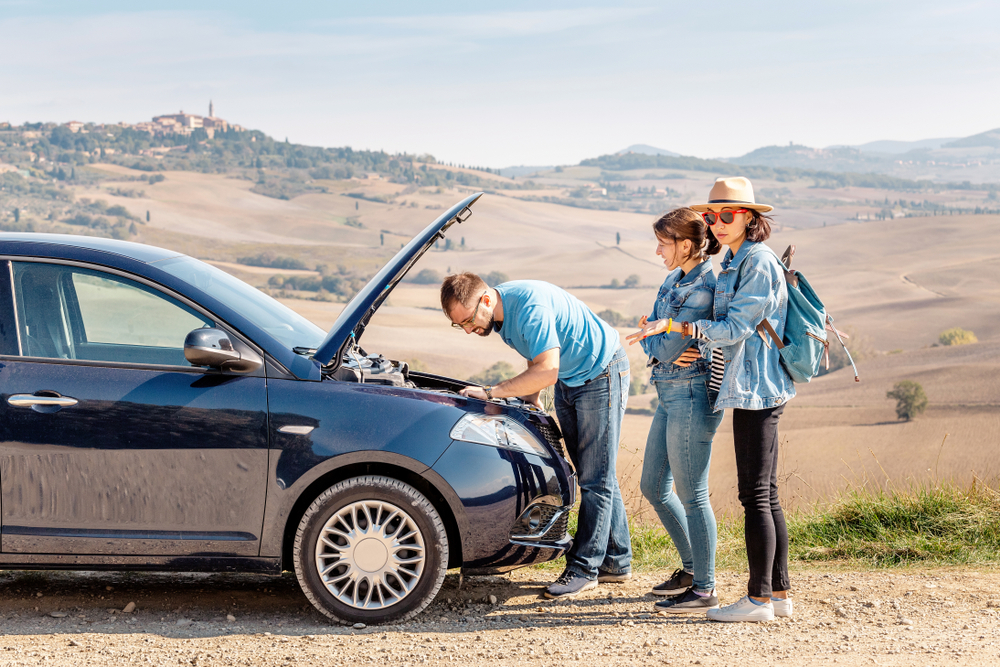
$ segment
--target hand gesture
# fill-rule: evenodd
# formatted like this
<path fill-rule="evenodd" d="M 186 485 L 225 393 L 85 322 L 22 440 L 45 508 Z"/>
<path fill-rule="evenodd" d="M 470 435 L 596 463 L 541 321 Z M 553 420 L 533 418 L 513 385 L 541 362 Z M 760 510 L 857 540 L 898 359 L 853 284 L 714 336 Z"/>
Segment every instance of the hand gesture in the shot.
<path fill-rule="evenodd" d="M 666 332 L 670 320 L 661 319 L 649 321 L 647 317 L 643 316 L 639 322 L 640 330 L 625 337 L 631 346 L 647 337 Z"/>

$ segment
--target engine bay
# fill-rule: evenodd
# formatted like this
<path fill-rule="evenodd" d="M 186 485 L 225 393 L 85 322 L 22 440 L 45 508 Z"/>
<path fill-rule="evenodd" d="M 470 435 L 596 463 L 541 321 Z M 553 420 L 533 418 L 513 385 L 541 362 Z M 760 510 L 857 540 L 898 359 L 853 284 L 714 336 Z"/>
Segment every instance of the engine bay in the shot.
<path fill-rule="evenodd" d="M 475 385 L 472 383 L 423 372 L 410 371 L 408 363 L 389 359 L 378 353 L 368 353 L 358 345 L 348 350 L 337 369 L 326 376 L 337 381 L 411 388 L 450 394 L 457 394 L 465 387 Z M 493 398 L 493 402 L 535 411 L 539 408 L 518 398 Z"/>

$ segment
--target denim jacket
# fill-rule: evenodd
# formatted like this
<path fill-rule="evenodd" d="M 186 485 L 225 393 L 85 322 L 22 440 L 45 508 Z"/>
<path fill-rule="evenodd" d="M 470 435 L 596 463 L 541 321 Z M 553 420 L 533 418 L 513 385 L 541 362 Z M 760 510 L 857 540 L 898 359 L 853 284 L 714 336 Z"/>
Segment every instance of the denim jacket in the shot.
<path fill-rule="evenodd" d="M 672 333 L 651 336 L 639 341 L 653 366 L 651 382 L 681 379 L 709 372 L 708 362 L 703 358 L 685 369 L 671 363 L 696 342 L 682 338 L 678 330 L 680 322 L 712 318 L 713 296 L 716 285 L 716 279 L 713 273 L 711 260 L 706 260 L 683 276 L 679 268 L 670 273 L 659 290 L 650 320 L 672 318 L 675 323 Z"/>
<path fill-rule="evenodd" d="M 788 302 L 783 267 L 775 254 L 763 243 L 744 241 L 735 256 L 728 250 L 715 286 L 714 321 L 706 319 L 696 322 L 710 349 L 722 351 L 725 362 L 725 372 L 715 408 L 766 409 L 783 404 L 795 395 L 794 383 L 781 365 L 779 351 L 772 345 L 768 346 L 755 328 L 766 316 L 780 338 L 783 334 Z"/>

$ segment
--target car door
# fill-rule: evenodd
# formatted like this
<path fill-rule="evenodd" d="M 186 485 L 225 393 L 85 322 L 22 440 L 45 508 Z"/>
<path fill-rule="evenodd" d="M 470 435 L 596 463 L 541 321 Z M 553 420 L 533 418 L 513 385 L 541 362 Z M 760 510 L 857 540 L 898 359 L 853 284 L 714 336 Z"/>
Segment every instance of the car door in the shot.
<path fill-rule="evenodd" d="M 17 350 L 0 358 L 0 549 L 5 553 L 45 554 L 257 556 L 262 525 L 267 461 L 267 384 L 262 372 L 249 376 L 194 368 L 184 359 L 183 344 L 188 331 L 217 324 L 208 314 L 134 275 L 55 261 L 0 261 L 17 331 Z"/>

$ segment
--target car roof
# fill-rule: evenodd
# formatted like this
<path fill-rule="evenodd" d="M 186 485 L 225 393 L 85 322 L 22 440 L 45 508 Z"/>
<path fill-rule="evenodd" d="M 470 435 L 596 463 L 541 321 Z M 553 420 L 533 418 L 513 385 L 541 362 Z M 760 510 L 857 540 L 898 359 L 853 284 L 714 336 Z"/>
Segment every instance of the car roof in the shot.
<path fill-rule="evenodd" d="M 33 243 L 62 246 L 68 248 L 78 248 L 94 250 L 115 254 L 145 263 L 150 263 L 183 255 L 178 252 L 143 244 L 91 236 L 39 233 L 20 233 L 2 232 L 0 236 L 0 245 L 5 241 L 23 243 Z"/>

